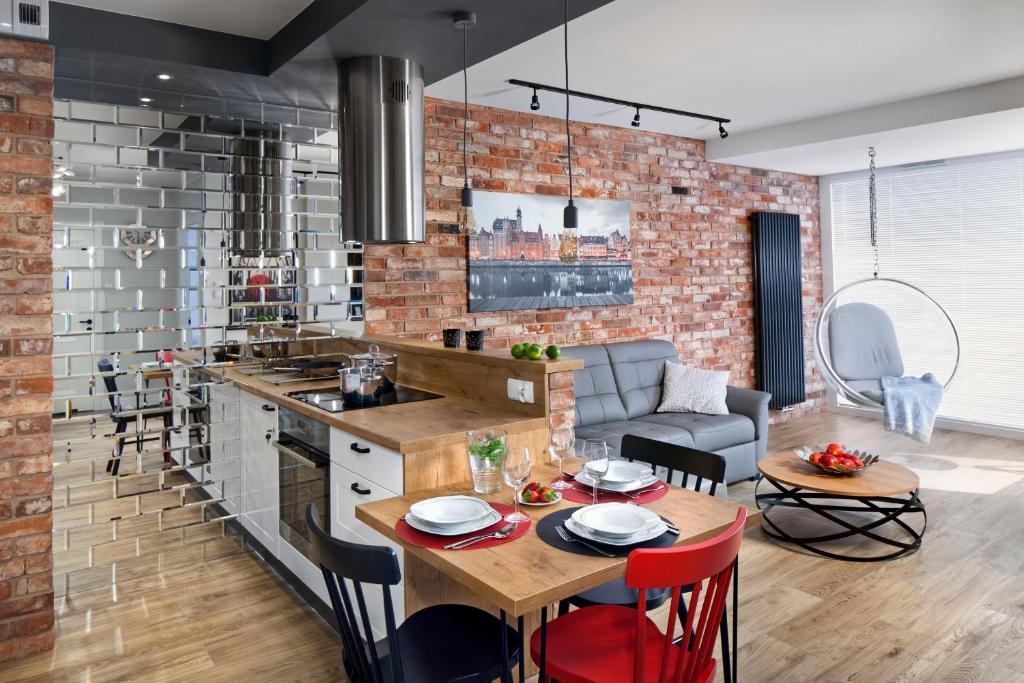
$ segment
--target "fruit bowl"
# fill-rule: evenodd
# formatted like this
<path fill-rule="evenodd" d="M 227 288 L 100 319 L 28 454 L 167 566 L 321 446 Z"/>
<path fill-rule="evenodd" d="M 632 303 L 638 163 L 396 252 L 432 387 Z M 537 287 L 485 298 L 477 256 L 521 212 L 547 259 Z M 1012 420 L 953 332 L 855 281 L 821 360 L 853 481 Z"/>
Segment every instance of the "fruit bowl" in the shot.
<path fill-rule="evenodd" d="M 802 460 L 814 466 L 825 473 L 837 476 L 847 476 L 855 474 L 878 462 L 879 456 L 858 450 L 847 450 L 840 445 L 834 443 L 822 448 L 801 447 L 795 450 L 795 454 Z"/>

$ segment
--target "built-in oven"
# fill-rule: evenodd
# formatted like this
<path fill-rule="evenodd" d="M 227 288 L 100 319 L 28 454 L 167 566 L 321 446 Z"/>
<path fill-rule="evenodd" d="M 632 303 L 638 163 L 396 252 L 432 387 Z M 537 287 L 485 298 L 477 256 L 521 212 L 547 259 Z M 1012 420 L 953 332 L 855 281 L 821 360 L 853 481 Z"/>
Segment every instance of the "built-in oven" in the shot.
<path fill-rule="evenodd" d="M 278 440 L 274 444 L 279 456 L 279 504 L 280 512 L 279 529 L 281 539 L 307 558 L 312 560 L 309 529 L 306 522 L 306 507 L 312 502 L 316 507 L 322 529 L 330 530 L 330 465 L 329 454 L 330 432 L 329 426 L 282 407 L 279 411 L 279 425 Z"/>

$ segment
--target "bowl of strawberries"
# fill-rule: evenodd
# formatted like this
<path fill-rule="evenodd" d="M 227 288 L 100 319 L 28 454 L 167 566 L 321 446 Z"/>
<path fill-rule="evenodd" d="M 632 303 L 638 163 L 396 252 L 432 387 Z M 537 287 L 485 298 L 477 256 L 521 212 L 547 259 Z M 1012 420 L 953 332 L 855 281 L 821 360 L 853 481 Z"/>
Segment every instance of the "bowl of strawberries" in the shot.
<path fill-rule="evenodd" d="M 831 475 L 843 476 L 856 474 L 877 462 L 880 457 L 858 450 L 848 450 L 838 443 L 830 443 L 826 448 L 811 448 L 807 447 L 796 449 L 795 453 L 802 460 Z"/>
<path fill-rule="evenodd" d="M 556 490 L 549 487 L 538 482 L 529 482 L 523 489 L 520 494 L 520 502 L 525 505 L 540 506 L 551 505 L 557 503 L 562 500 L 561 493 Z"/>

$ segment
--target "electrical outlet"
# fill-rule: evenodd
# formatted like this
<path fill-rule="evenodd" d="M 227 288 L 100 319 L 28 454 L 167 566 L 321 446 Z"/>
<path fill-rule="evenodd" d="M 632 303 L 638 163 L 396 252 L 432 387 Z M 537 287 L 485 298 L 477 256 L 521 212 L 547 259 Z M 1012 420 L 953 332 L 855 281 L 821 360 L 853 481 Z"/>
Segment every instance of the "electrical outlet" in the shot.
<path fill-rule="evenodd" d="M 534 397 L 533 382 L 517 380 L 510 378 L 507 381 L 507 397 L 511 400 L 515 400 L 524 403 L 534 403 Z"/>

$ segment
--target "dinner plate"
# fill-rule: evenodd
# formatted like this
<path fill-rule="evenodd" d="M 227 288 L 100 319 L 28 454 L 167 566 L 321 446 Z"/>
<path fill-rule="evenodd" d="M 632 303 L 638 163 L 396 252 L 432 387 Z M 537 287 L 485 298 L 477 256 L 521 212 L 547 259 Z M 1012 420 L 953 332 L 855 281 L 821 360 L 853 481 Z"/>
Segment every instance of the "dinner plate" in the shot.
<path fill-rule="evenodd" d="M 606 503 L 583 507 L 574 512 L 571 517 L 576 523 L 601 537 L 619 539 L 632 537 L 654 527 L 661 522 L 660 518 L 649 510 L 638 506 L 621 503 Z"/>
<path fill-rule="evenodd" d="M 610 483 L 604 480 L 597 486 L 598 490 L 603 490 L 617 492 L 629 492 L 652 485 L 661 480 L 647 470 L 647 474 L 641 478 L 623 483 Z M 594 487 L 594 480 L 587 475 L 585 471 L 582 471 L 574 477 L 575 481 L 585 486 L 590 487 Z"/>
<path fill-rule="evenodd" d="M 491 513 L 474 521 L 457 525 L 437 526 L 423 521 L 410 512 L 405 515 L 405 520 L 412 528 L 425 533 L 442 536 L 456 536 L 475 532 L 488 527 L 501 520 L 502 514 L 488 506 Z"/>
<path fill-rule="evenodd" d="M 570 517 L 565 520 L 564 524 L 567 530 L 573 534 L 583 539 L 611 546 L 627 546 L 642 543 L 657 538 L 668 530 L 664 522 L 659 520 L 658 524 L 632 537 L 617 539 L 598 535 L 577 523 Z"/>
<path fill-rule="evenodd" d="M 457 495 L 432 498 L 417 502 L 410 507 L 410 512 L 418 519 L 431 525 L 440 527 L 461 525 L 482 519 L 494 509 L 484 501 L 475 497 Z"/>
<path fill-rule="evenodd" d="M 609 462 L 609 467 L 608 471 L 602 480 L 610 484 L 626 484 L 637 480 L 651 474 L 651 470 L 650 465 L 636 462 L 631 462 L 624 460 L 613 460 Z"/>

